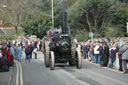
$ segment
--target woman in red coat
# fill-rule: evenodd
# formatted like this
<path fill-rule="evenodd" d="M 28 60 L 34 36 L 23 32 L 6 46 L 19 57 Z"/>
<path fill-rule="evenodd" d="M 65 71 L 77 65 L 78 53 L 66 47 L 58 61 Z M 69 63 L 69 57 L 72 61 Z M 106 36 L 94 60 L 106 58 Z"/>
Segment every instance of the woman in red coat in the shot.
<path fill-rule="evenodd" d="M 11 54 L 9 52 L 8 48 L 6 46 L 6 50 L 5 48 L 6 52 L 8 61 L 8 67 L 12 66 L 11 65 Z"/>
<path fill-rule="evenodd" d="M 10 64 L 11 56 L 7 48 L 8 47 L 2 47 L 2 52 L 3 58 L 7 63 L 8 67 L 10 67 Z"/>
<path fill-rule="evenodd" d="M 9 49 L 6 49 L 7 57 L 9 62 L 11 60 L 11 56 L 8 50 Z"/>

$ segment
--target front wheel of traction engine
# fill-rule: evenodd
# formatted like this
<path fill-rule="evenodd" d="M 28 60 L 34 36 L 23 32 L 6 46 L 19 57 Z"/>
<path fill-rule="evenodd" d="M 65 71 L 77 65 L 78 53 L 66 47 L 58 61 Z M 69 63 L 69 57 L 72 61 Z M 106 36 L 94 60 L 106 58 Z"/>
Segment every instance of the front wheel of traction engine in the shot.
<path fill-rule="evenodd" d="M 80 51 L 77 51 L 76 56 L 76 65 L 77 69 L 81 69 L 82 65 L 82 59 Z"/>
<path fill-rule="evenodd" d="M 71 66 L 75 66 L 76 62 L 75 61 L 75 57 L 76 47 L 74 43 L 73 42 L 71 49 L 71 60 L 69 62 L 70 67 Z"/>
<path fill-rule="evenodd" d="M 49 67 L 49 56 L 44 55 L 46 56 L 44 56 L 45 63 L 45 67 Z"/>
<path fill-rule="evenodd" d="M 49 42 L 47 42 L 49 41 L 45 42 L 45 50 L 44 48 L 45 52 L 44 58 L 45 66 L 45 67 L 49 67 L 50 66 L 50 62 L 49 58 L 50 60 L 49 56 L 50 58 L 49 54 L 50 55 Z"/>
<path fill-rule="evenodd" d="M 50 69 L 53 70 L 55 69 L 55 56 L 53 51 L 51 51 L 50 54 Z"/>

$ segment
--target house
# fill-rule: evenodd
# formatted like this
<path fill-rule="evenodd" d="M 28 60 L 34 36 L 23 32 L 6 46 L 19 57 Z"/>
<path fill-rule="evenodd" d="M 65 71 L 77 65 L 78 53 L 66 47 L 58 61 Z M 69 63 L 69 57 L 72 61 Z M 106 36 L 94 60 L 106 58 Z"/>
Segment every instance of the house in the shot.
<path fill-rule="evenodd" d="M 16 32 L 15 27 L 4 27 L 0 26 L 0 34 L 16 34 Z"/>

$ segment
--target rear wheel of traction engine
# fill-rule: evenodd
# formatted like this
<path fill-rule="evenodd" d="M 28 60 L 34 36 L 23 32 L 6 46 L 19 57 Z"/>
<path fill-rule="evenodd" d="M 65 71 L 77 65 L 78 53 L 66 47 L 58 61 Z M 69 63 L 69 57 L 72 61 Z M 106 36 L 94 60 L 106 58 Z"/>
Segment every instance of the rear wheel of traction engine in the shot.
<path fill-rule="evenodd" d="M 50 65 L 49 56 L 50 58 L 49 53 L 50 55 L 49 43 L 45 43 L 45 56 L 44 57 L 45 67 L 49 67 Z"/>
<path fill-rule="evenodd" d="M 50 69 L 53 70 L 55 69 L 55 56 L 53 51 L 51 51 L 50 54 Z"/>
<path fill-rule="evenodd" d="M 69 62 L 70 67 L 71 66 L 75 66 L 75 57 L 76 47 L 74 43 L 73 42 L 71 49 L 71 60 Z"/>
<path fill-rule="evenodd" d="M 80 51 L 77 51 L 76 56 L 76 65 L 77 69 L 81 69 L 82 65 L 82 59 Z"/>

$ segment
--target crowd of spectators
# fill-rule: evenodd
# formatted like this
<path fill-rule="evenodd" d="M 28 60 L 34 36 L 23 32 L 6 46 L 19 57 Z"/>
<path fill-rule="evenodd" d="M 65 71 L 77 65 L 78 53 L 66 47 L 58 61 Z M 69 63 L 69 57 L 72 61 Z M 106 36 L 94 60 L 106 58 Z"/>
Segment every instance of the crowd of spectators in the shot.
<path fill-rule="evenodd" d="M 26 40 L 14 40 L 10 41 L 9 39 L 9 41 L 3 40 L 4 41 L 0 41 L 0 72 L 8 72 L 11 66 L 12 67 L 14 64 L 14 60 L 18 60 L 20 62 L 22 61 L 23 53 L 24 50 L 25 54 L 25 62 L 26 64 L 28 59 L 30 64 L 30 60 L 32 59 L 32 53 L 36 54 L 35 55 L 35 59 L 37 59 L 37 50 L 41 50 L 41 46 L 42 44 L 40 40 L 38 41 L 36 41 L 32 40 L 34 41 Z"/>
<path fill-rule="evenodd" d="M 116 41 L 108 39 L 104 40 L 94 40 L 92 43 L 90 40 L 82 42 L 78 42 L 77 39 L 74 39 L 74 41 L 78 46 L 79 47 L 80 47 L 82 55 L 83 58 L 88 60 L 89 61 L 93 63 L 99 64 L 99 65 L 104 67 L 108 67 L 112 69 L 114 68 L 114 65 L 113 65 L 116 59 L 117 57 L 119 61 L 118 60 L 119 64 L 119 71 L 123 71 L 124 73 L 128 73 L 128 41 L 124 40 L 116 40 Z"/>

